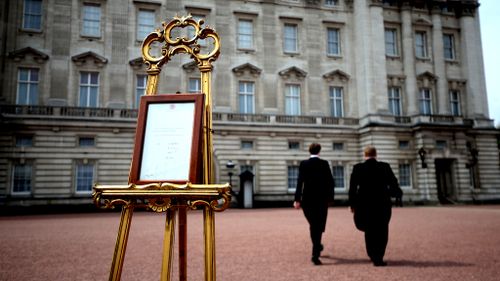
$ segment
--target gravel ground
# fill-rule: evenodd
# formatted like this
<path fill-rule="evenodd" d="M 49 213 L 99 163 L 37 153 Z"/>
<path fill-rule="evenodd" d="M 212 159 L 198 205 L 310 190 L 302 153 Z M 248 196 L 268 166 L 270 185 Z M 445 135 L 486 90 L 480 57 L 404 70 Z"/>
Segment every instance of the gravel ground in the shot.
<path fill-rule="evenodd" d="M 307 224 L 301 212 L 293 209 L 255 209 L 251 210 L 231 209 L 216 214 L 216 232 L 217 280 L 239 281 L 268 280 L 479 280 L 500 280 L 500 206 L 455 206 L 451 207 L 407 207 L 394 209 L 390 230 L 390 239 L 386 255 L 387 267 L 373 267 L 365 255 L 363 234 L 353 227 L 352 216 L 346 207 L 330 207 L 327 228 L 323 240 L 325 247 L 322 258 L 323 266 L 314 266 L 310 261 L 310 243 Z M 120 217 L 118 212 L 20 216 L 0 217 L 0 280 L 107 280 L 112 259 Z M 122 276 L 122 280 L 159 280 L 165 214 L 145 212 L 135 212 L 133 219 Z M 189 211 L 188 216 L 188 280 L 204 280 L 202 211 Z M 178 280 L 176 259 L 174 266 L 172 280 Z"/>

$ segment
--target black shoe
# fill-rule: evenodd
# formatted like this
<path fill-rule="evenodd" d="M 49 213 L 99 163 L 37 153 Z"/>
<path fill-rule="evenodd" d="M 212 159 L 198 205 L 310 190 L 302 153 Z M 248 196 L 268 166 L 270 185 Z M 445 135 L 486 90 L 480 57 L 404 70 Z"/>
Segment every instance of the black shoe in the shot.
<path fill-rule="evenodd" d="M 374 266 L 379 267 L 383 266 L 387 266 L 387 263 L 383 261 L 375 261 L 373 262 Z"/>
<path fill-rule="evenodd" d="M 316 265 L 322 265 L 322 262 L 318 259 L 320 258 L 317 258 L 313 257 L 312 260 L 313 264 Z"/>
<path fill-rule="evenodd" d="M 321 253 L 324 249 L 324 248 L 323 244 L 321 244 L 319 250 Z"/>

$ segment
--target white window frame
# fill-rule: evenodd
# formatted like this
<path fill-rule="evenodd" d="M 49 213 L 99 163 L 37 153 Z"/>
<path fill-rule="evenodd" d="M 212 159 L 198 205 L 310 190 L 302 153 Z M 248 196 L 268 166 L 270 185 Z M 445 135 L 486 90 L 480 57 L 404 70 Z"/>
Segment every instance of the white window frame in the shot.
<path fill-rule="evenodd" d="M 253 36 L 253 21 L 249 19 L 239 19 L 238 22 L 238 48 L 241 49 L 245 49 L 249 50 L 254 49 Z"/>
<path fill-rule="evenodd" d="M 255 112 L 255 83 L 252 81 L 239 81 L 238 86 L 238 96 L 239 112 L 245 114 L 254 114 Z"/>
<path fill-rule="evenodd" d="M 139 9 L 137 12 L 137 21 L 136 40 L 142 42 L 150 33 L 154 31 L 155 27 L 155 12 L 154 10 L 146 9 Z"/>
<path fill-rule="evenodd" d="M 96 164 L 92 161 L 84 161 L 82 162 L 78 161 L 75 166 L 75 194 L 90 194 L 92 191 L 92 187 L 95 183 L 96 169 Z M 88 186 L 88 188 L 82 190 L 83 185 Z M 88 176 L 89 171 L 91 172 L 91 176 L 89 180 Z M 84 168 L 86 170 L 80 170 Z"/>
<path fill-rule="evenodd" d="M 330 56 L 340 56 L 341 54 L 341 33 L 340 28 L 328 27 L 327 30 L 327 55 Z"/>
<path fill-rule="evenodd" d="M 397 29 L 395 28 L 385 28 L 384 38 L 385 40 L 385 52 L 386 56 L 395 57 L 399 56 L 398 49 L 398 42 Z"/>
<path fill-rule="evenodd" d="M 43 0 L 24 0 L 22 28 L 26 30 L 33 30 L 38 31 L 42 30 L 42 22 L 43 4 Z M 34 10 L 38 7 L 39 11 Z"/>
<path fill-rule="evenodd" d="M 301 100 L 300 102 L 301 96 L 301 88 L 300 84 L 288 83 L 286 84 L 285 85 L 285 114 L 288 115 L 300 115 L 301 113 Z"/>
<path fill-rule="evenodd" d="M 284 23 L 283 30 L 283 49 L 284 53 L 293 53 L 295 54 L 299 52 L 298 43 L 298 26 L 297 24 L 289 23 Z"/>
<path fill-rule="evenodd" d="M 40 72 L 38 68 L 19 68 L 18 71 L 17 92 L 16 97 L 16 104 L 21 105 L 37 105 L 39 97 L 39 90 Z M 21 94 L 21 92 L 24 87 L 26 91 L 25 95 L 24 100 L 21 99 Z M 22 79 L 22 72 L 27 71 L 26 75 L 27 79 L 25 80 Z M 36 77 L 36 80 L 32 79 Z"/>
<path fill-rule="evenodd" d="M 297 165 L 287 165 L 287 189 L 289 193 L 294 193 L 296 189 L 297 185 L 298 178 L 299 174 L 299 166 Z"/>
<path fill-rule="evenodd" d="M 415 55 L 417 58 L 426 59 L 428 58 L 428 54 L 427 37 L 427 32 L 423 31 L 416 31 L 415 34 Z"/>
<path fill-rule="evenodd" d="M 329 7 L 334 7 L 338 5 L 338 0 L 324 0 L 324 6 Z"/>
<path fill-rule="evenodd" d="M 334 179 L 334 183 L 336 191 L 337 190 L 346 190 L 346 179 L 345 174 L 346 168 L 345 170 L 345 165 L 341 164 L 334 164 L 336 163 L 332 164 L 332 175 Z M 339 169 L 341 170 L 339 174 L 338 168 Z M 339 175 L 341 178 L 341 180 L 339 180 Z M 341 184 L 338 183 L 341 182 Z"/>
<path fill-rule="evenodd" d="M 450 111 L 451 115 L 456 116 L 461 116 L 461 108 L 460 95 L 460 91 L 456 90 L 451 90 L 449 91 L 450 107 Z"/>
<path fill-rule="evenodd" d="M 392 87 L 392 86 L 388 88 L 388 94 L 389 110 L 393 116 L 402 116 L 402 112 L 401 93 L 401 88 L 399 87 Z M 394 109 L 398 109 L 396 113 Z"/>
<path fill-rule="evenodd" d="M 455 42 L 454 35 L 452 34 L 444 33 L 443 36 L 443 49 L 445 61 L 446 60 L 452 61 L 456 59 L 455 50 Z"/>
<path fill-rule="evenodd" d="M 400 163 L 398 167 L 398 180 L 401 188 L 407 189 L 411 189 L 412 187 L 412 165 L 409 163 Z"/>
<path fill-rule="evenodd" d="M 335 86 L 330 86 L 329 89 L 330 111 L 330 116 L 340 118 L 344 117 L 344 93 L 343 87 Z M 340 107 L 338 106 L 340 103 Z"/>
<path fill-rule="evenodd" d="M 78 106 L 81 107 L 98 107 L 99 105 L 99 94 L 100 88 L 99 84 L 100 78 L 99 72 L 94 72 L 82 71 L 81 73 L 80 71 L 80 76 L 79 93 Z M 91 101 L 92 89 L 96 89 L 96 91 L 95 104 L 91 104 Z M 93 73 L 97 75 L 97 82 L 96 84 L 92 84 L 92 77 Z M 86 96 L 85 100 L 85 104 L 82 104 L 82 95 Z M 87 78 L 86 82 L 82 82 L 82 79 L 85 75 Z"/>
<path fill-rule="evenodd" d="M 188 93 L 200 93 L 201 91 L 201 78 L 190 77 L 188 80 Z"/>
<path fill-rule="evenodd" d="M 432 107 L 432 93 L 431 89 L 427 88 L 422 88 L 420 89 L 419 104 L 419 113 L 422 115 L 432 115 L 433 112 Z"/>
<path fill-rule="evenodd" d="M 92 3 L 83 3 L 82 12 L 82 24 L 81 35 L 88 37 L 101 37 L 101 24 L 102 10 L 100 4 Z"/>
<path fill-rule="evenodd" d="M 134 108 L 139 108 L 141 95 L 142 96 L 145 95 L 147 86 L 147 80 L 148 76 L 145 74 L 137 74 L 136 76 L 135 95 L 134 104 Z"/>
<path fill-rule="evenodd" d="M 30 163 L 23 162 L 25 163 L 14 163 L 12 167 L 11 194 L 14 195 L 30 195 L 32 191 L 33 187 L 33 165 Z M 15 190 L 16 188 L 16 181 L 22 181 L 23 190 L 19 191 Z M 22 166 L 22 170 L 20 170 L 21 168 Z"/>

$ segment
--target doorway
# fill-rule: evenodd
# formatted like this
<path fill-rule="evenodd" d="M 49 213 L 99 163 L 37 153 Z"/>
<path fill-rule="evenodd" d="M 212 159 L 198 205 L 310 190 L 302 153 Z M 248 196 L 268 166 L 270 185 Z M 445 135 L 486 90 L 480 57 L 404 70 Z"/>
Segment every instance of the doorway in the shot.
<path fill-rule="evenodd" d="M 456 189 L 454 181 L 454 175 L 453 170 L 455 159 L 435 159 L 436 179 L 438 195 L 438 198 L 441 204 L 451 204 L 455 203 L 457 198 Z"/>

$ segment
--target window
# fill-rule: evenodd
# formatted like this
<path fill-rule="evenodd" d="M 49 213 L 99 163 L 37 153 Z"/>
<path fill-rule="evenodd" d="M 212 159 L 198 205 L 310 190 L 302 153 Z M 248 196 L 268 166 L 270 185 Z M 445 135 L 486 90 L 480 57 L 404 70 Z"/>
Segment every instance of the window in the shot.
<path fill-rule="evenodd" d="M 287 173 L 288 191 L 291 192 L 295 192 L 297 185 L 299 170 L 299 166 L 288 166 L 287 169 L 288 172 Z"/>
<path fill-rule="evenodd" d="M 411 165 L 409 164 L 399 164 L 399 183 L 401 187 L 411 187 Z"/>
<path fill-rule="evenodd" d="M 253 49 L 253 22 L 250 20 L 239 20 L 238 25 L 238 48 L 243 49 Z"/>
<path fill-rule="evenodd" d="M 284 52 L 287 53 L 297 53 L 298 51 L 298 29 L 297 25 L 293 24 L 285 24 L 284 27 Z"/>
<path fill-rule="evenodd" d="M 345 189 L 344 167 L 345 166 L 339 165 L 335 165 L 333 166 L 332 167 L 332 172 L 334 180 L 334 184 L 335 188 L 344 189 Z"/>
<path fill-rule="evenodd" d="M 339 29 L 335 28 L 328 28 L 327 31 L 327 54 L 331 56 L 336 56 L 340 55 L 340 33 Z"/>
<path fill-rule="evenodd" d="M 15 146 L 18 147 L 29 147 L 33 146 L 33 137 L 31 136 L 16 136 L 16 142 Z"/>
<path fill-rule="evenodd" d="M 141 74 L 136 76 L 136 82 L 135 101 L 134 108 L 138 108 L 140 104 L 140 100 L 141 96 L 145 95 L 147 83 L 147 75 L 146 75 Z"/>
<path fill-rule="evenodd" d="M 95 146 L 95 138 L 93 137 L 79 137 L 79 141 L 78 145 L 81 147 L 91 147 Z"/>
<path fill-rule="evenodd" d="M 79 107 L 98 107 L 99 83 L 99 73 L 93 72 L 80 72 L 80 86 Z"/>
<path fill-rule="evenodd" d="M 444 58 L 447 60 L 454 60 L 455 58 L 455 52 L 454 36 L 451 34 L 443 34 L 443 40 L 444 54 Z"/>
<path fill-rule="evenodd" d="M 432 113 L 432 102 L 431 93 L 430 89 L 421 89 L 420 92 L 420 98 L 419 102 L 420 114 L 425 115 L 431 115 Z"/>
<path fill-rule="evenodd" d="M 438 149 L 442 150 L 447 148 L 447 141 L 445 140 L 436 140 L 436 149 Z"/>
<path fill-rule="evenodd" d="M 83 24 L 82 28 L 81 35 L 85 36 L 96 37 L 100 37 L 101 33 L 100 27 L 101 23 L 100 24 L 101 18 L 101 8 L 99 5 L 87 3 L 83 5 Z"/>
<path fill-rule="evenodd" d="M 389 56 L 396 56 L 398 55 L 397 44 L 397 30 L 395 29 L 385 29 L 385 47 L 386 55 Z"/>
<path fill-rule="evenodd" d="M 34 105 L 38 104 L 38 94 L 39 74 L 39 70 L 35 68 L 21 68 L 18 70 L 18 74 L 17 97 L 16 104 L 21 105 Z"/>
<path fill-rule="evenodd" d="M 13 172 L 12 191 L 13 194 L 30 194 L 32 187 L 32 166 L 29 164 L 15 164 L 13 168 Z"/>
<path fill-rule="evenodd" d="M 288 148 L 292 150 L 299 150 L 300 148 L 300 142 L 296 141 L 289 141 L 288 144 Z"/>
<path fill-rule="evenodd" d="M 344 150 L 344 143 L 338 142 L 334 142 L 333 145 L 333 150 L 336 151 L 340 151 Z"/>
<path fill-rule="evenodd" d="M 460 92 L 456 90 L 451 90 L 450 93 L 450 105 L 451 115 L 455 116 L 459 116 L 461 115 L 460 106 Z"/>
<path fill-rule="evenodd" d="M 194 26 L 193 28 L 190 24 L 189 26 L 187 26 L 188 35 L 188 39 L 191 39 L 195 37 L 196 36 Z M 202 15 L 197 15 L 193 14 L 191 18 L 197 22 L 198 22 L 203 19 L 204 21 L 205 17 L 206 16 Z M 200 44 L 200 46 L 206 46 L 206 40 L 197 40 L 198 44 Z"/>
<path fill-rule="evenodd" d="M 288 115 L 300 115 L 300 86 L 295 84 L 288 84 L 286 85 L 285 86 L 285 114 Z"/>
<path fill-rule="evenodd" d="M 249 114 L 253 114 L 254 112 L 254 83 L 252 82 L 244 81 L 240 81 L 239 84 L 239 93 L 238 91 L 239 99 L 239 111 L 240 113 Z"/>
<path fill-rule="evenodd" d="M 338 4 L 338 0 L 325 0 L 324 3 L 325 6 L 330 7 L 336 6 Z"/>
<path fill-rule="evenodd" d="M 188 85 L 188 92 L 191 93 L 200 93 L 201 91 L 201 82 L 200 78 L 189 78 Z"/>
<path fill-rule="evenodd" d="M 155 15 L 154 11 L 150 10 L 140 10 L 138 11 L 137 20 L 137 39 L 138 41 L 142 41 L 146 38 L 148 34 L 154 31 L 155 21 Z"/>
<path fill-rule="evenodd" d="M 84 193 L 88 193 L 92 191 L 94 172 L 94 165 L 90 163 L 78 163 L 76 167 L 76 192 L 78 193 L 82 192 Z"/>
<path fill-rule="evenodd" d="M 399 149 L 404 150 L 406 150 L 410 148 L 410 146 L 409 141 L 405 140 L 401 140 L 400 142 L 399 140 Z"/>
<path fill-rule="evenodd" d="M 25 0 L 24 2 L 23 21 L 23 29 L 37 30 L 41 30 L 42 10 L 42 0 Z"/>
<path fill-rule="evenodd" d="M 245 149 L 249 150 L 253 149 L 253 141 L 243 140 L 245 141 L 241 141 L 241 149 Z"/>
<path fill-rule="evenodd" d="M 249 171 L 253 173 L 254 175 L 255 173 L 254 174 L 254 169 L 253 165 L 240 165 L 240 172 L 242 173 L 246 171 Z"/>
<path fill-rule="evenodd" d="M 389 87 L 388 92 L 389 109 L 392 115 L 397 116 L 401 116 L 401 103 L 400 88 L 394 87 Z"/>
<path fill-rule="evenodd" d="M 341 87 L 336 87 L 330 86 L 329 90 L 330 104 L 331 112 L 331 116 L 336 117 L 343 117 L 343 88 Z"/>
<path fill-rule="evenodd" d="M 426 32 L 417 31 L 415 34 L 415 47 L 416 57 L 419 58 L 426 58 L 428 57 L 427 50 L 427 43 Z"/>

